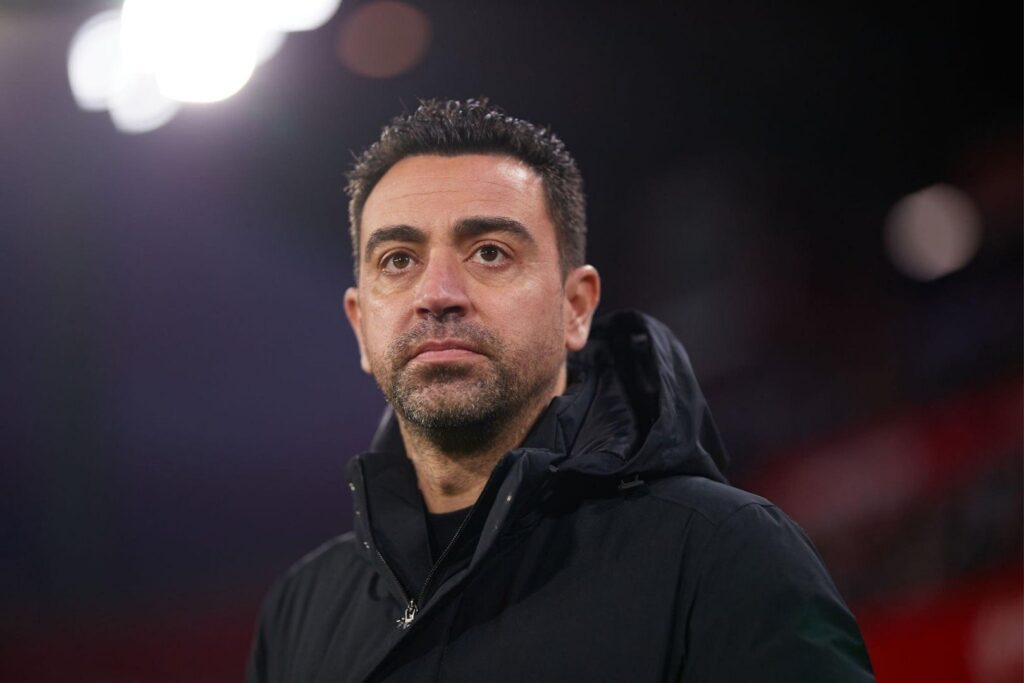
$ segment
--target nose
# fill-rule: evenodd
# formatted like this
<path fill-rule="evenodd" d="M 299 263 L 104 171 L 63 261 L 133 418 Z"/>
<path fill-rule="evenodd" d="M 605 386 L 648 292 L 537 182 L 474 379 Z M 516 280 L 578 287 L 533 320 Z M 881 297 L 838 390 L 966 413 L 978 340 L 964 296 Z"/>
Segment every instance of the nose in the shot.
<path fill-rule="evenodd" d="M 417 315 L 424 318 L 431 317 L 442 320 L 452 317 L 464 317 L 470 309 L 470 301 L 465 289 L 459 259 L 454 256 L 441 253 L 432 255 L 425 267 L 420 279 L 414 303 Z"/>

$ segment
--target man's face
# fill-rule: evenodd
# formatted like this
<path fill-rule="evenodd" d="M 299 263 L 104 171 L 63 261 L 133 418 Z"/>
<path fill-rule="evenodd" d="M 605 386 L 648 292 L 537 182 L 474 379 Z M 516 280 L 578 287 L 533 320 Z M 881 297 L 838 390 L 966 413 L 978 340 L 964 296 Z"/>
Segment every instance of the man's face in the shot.
<path fill-rule="evenodd" d="M 596 271 L 591 300 L 581 326 L 579 304 L 563 286 L 555 228 L 547 209 L 542 181 L 532 169 L 511 157 L 474 154 L 451 157 L 414 155 L 395 164 L 376 185 L 365 202 L 361 218 L 358 287 L 346 292 L 346 311 L 359 341 L 363 368 L 373 376 L 400 416 L 421 428 L 441 430 L 488 424 L 515 413 L 535 401 L 546 401 L 564 389 L 565 350 L 583 347 L 596 297 Z M 581 273 L 575 271 L 565 283 L 576 288 Z"/>

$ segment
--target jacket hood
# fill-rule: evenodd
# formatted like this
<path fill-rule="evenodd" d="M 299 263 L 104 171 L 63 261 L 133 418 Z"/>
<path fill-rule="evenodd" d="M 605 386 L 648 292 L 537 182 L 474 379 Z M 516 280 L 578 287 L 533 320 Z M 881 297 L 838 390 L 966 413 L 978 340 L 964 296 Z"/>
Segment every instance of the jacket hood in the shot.
<path fill-rule="evenodd" d="M 587 346 L 570 359 L 570 376 L 575 376 L 574 388 L 554 401 L 590 401 L 584 413 L 567 408 L 558 413 L 566 434 L 576 433 L 567 451 L 568 458 L 558 465 L 560 470 L 598 476 L 652 478 L 671 475 L 700 476 L 724 482 L 727 456 L 717 429 L 684 348 L 667 327 L 650 316 L 634 311 L 623 311 L 604 316 L 595 321 Z"/>
<path fill-rule="evenodd" d="M 683 347 L 665 326 L 646 315 L 628 311 L 605 316 L 594 323 L 586 348 L 569 357 L 569 385 L 564 393 L 551 401 L 521 445 L 500 458 L 462 526 L 461 542 L 447 556 L 442 573 L 433 581 L 440 594 L 452 588 L 446 577 L 461 576 L 484 558 L 502 534 L 531 527 L 541 515 L 537 502 L 557 483 L 560 490 L 584 492 L 613 486 L 622 492 L 645 481 L 675 475 L 691 475 L 724 482 L 725 452 Z M 402 604 L 408 603 L 417 586 L 419 597 L 413 604 L 425 605 L 431 598 L 426 589 L 435 573 L 428 546 L 424 506 L 392 409 L 387 409 L 368 453 L 352 458 L 347 469 L 354 500 L 356 538 Z M 582 483 L 582 488 L 561 484 Z"/>
<path fill-rule="evenodd" d="M 544 449 L 562 453 L 553 463 L 559 471 L 591 476 L 646 479 L 672 475 L 695 475 L 723 482 L 728 458 L 684 347 L 664 324 L 637 311 L 623 311 L 604 315 L 595 321 L 586 348 L 569 356 L 569 386 L 563 395 L 556 397 L 522 444 L 522 449 Z M 371 446 L 372 451 L 404 451 L 396 421 L 390 408 L 386 412 Z"/>

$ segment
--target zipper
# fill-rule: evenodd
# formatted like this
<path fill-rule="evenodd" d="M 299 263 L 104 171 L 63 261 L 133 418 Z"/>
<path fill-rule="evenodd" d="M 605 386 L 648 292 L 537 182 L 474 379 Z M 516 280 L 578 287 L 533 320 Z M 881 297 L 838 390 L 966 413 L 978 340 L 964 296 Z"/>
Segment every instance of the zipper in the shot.
<path fill-rule="evenodd" d="M 416 602 L 408 597 L 408 592 L 375 544 L 371 547 L 380 563 L 384 568 L 397 589 L 401 599 L 406 605 L 404 613 L 396 622 L 399 628 L 403 630 L 409 627 L 417 612 Z M 367 537 L 363 545 L 369 550 L 371 546 L 372 535 L 368 519 L 365 520 Z M 360 501 L 357 496 L 356 503 L 356 515 L 360 515 L 361 509 Z M 350 482 L 349 487 L 354 494 L 357 490 L 355 485 Z M 361 466 L 359 475 L 362 484 L 363 482 Z"/>
<path fill-rule="evenodd" d="M 439 556 L 437 561 L 432 567 L 425 578 L 424 583 L 416 599 L 407 600 L 407 604 L 404 614 L 397 621 L 399 629 L 404 630 L 411 626 L 427 596 L 427 591 L 435 575 L 461 536 L 476 507 L 474 503 L 452 538 Z"/>
<path fill-rule="evenodd" d="M 427 592 L 437 572 L 444 563 L 451 551 L 459 540 L 483 497 L 487 488 L 485 485 L 485 490 L 473 505 L 457 529 L 454 535 L 431 568 L 418 595 L 414 598 L 410 599 L 406 590 L 379 550 L 373 545 L 376 555 L 398 588 L 405 605 L 404 613 L 396 621 L 397 628 L 404 631 L 412 625 L 424 603 L 427 597 Z"/>
<path fill-rule="evenodd" d="M 402 599 L 406 604 L 406 608 L 404 614 L 396 622 L 399 628 L 403 630 L 411 623 L 417 611 L 416 602 L 408 597 L 406 590 L 402 583 L 398 580 L 397 576 L 388 564 L 381 552 L 375 548 L 374 549 L 377 557 L 390 576 L 394 583 L 398 588 Z"/>

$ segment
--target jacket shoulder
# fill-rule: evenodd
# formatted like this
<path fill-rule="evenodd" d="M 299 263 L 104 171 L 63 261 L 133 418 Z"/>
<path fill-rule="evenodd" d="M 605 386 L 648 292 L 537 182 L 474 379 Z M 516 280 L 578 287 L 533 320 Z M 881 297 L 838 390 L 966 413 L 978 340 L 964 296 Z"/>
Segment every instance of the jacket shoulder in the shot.
<path fill-rule="evenodd" d="M 279 619 L 289 612 L 301 605 L 308 605 L 307 601 L 313 596 L 336 588 L 335 584 L 344 577 L 350 576 L 354 565 L 362 562 L 357 553 L 354 532 L 348 532 L 332 538 L 305 555 L 296 562 L 272 584 L 264 603 L 264 616 Z"/>
<path fill-rule="evenodd" d="M 246 681 L 253 682 L 287 680 L 290 676 L 286 672 L 304 642 L 309 641 L 308 633 L 311 625 L 328 617 L 329 606 L 338 602 L 330 598 L 343 589 L 342 583 L 353 575 L 355 563 L 360 563 L 353 531 L 331 539 L 303 557 L 273 583 L 263 602 L 249 657 Z"/>
<path fill-rule="evenodd" d="M 333 537 L 305 555 L 292 565 L 279 580 L 284 583 L 301 583 L 309 581 L 326 572 L 331 572 L 356 558 L 355 548 L 356 544 L 354 532 L 350 531 L 346 533 Z"/>
<path fill-rule="evenodd" d="M 262 619 L 277 622 L 298 602 L 300 604 L 311 595 L 323 590 L 339 576 L 344 576 L 354 561 L 358 561 L 355 549 L 356 542 L 352 531 L 332 538 L 298 560 L 283 574 L 278 577 L 272 585 L 264 601 Z"/>
<path fill-rule="evenodd" d="M 682 603 L 686 606 L 689 647 L 683 680 L 710 680 L 833 681 L 847 683 L 867 683 L 874 680 L 869 658 L 856 621 L 838 593 L 814 545 L 799 526 L 769 500 L 740 489 L 701 477 L 675 476 L 650 483 L 651 498 L 690 510 L 692 518 L 706 521 L 691 529 L 686 575 L 691 580 L 682 582 Z"/>
<path fill-rule="evenodd" d="M 650 493 L 653 498 L 686 508 L 702 517 L 712 525 L 716 527 L 722 524 L 737 512 L 749 506 L 775 507 L 771 502 L 762 497 L 741 489 L 703 477 L 682 475 L 662 478 L 651 482 L 649 486 Z"/>

